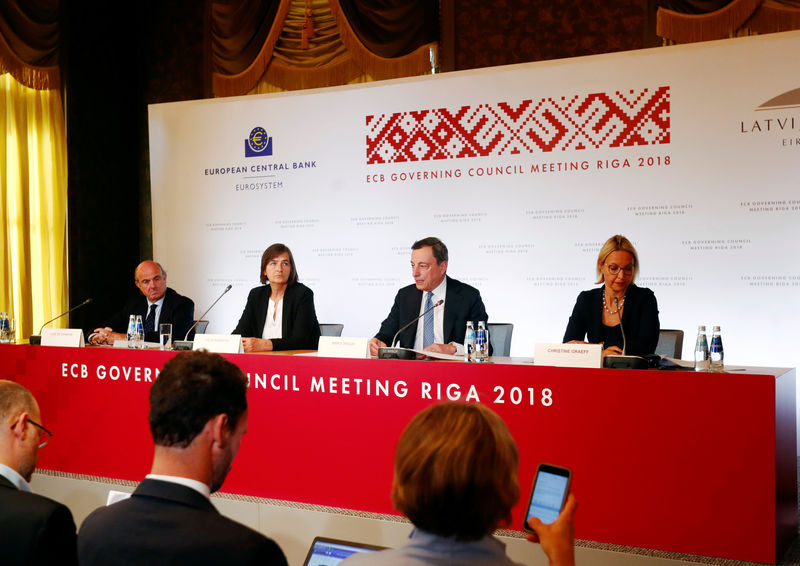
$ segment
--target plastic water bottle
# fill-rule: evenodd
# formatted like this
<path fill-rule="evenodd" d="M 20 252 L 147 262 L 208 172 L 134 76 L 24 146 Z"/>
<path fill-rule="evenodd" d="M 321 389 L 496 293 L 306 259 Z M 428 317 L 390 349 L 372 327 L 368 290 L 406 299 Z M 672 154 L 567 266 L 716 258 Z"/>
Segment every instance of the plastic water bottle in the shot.
<path fill-rule="evenodd" d="M 476 339 L 474 327 L 472 321 L 467 321 L 466 326 L 466 330 L 464 343 L 465 359 L 466 362 L 472 362 L 476 361 L 475 356 Z"/>
<path fill-rule="evenodd" d="M 135 347 L 136 339 L 136 315 L 129 315 L 129 321 L 126 336 L 126 340 L 128 344 L 128 348 L 132 348 Z"/>
<path fill-rule="evenodd" d="M 477 343 L 476 347 L 477 353 L 477 360 L 480 362 L 488 362 L 488 332 L 485 325 L 485 321 L 478 321 L 477 338 Z"/>
<path fill-rule="evenodd" d="M 709 368 L 709 350 L 706 332 L 706 328 L 703 324 L 698 327 L 698 332 L 694 351 L 695 371 L 707 371 Z"/>
<path fill-rule="evenodd" d="M 720 328 L 719 326 L 714 326 L 710 350 L 710 370 L 716 372 L 722 372 L 724 367 L 724 352 Z"/>
<path fill-rule="evenodd" d="M 145 349 L 144 338 L 143 321 L 141 315 L 136 315 L 135 320 L 135 329 L 134 344 L 134 348 L 139 349 Z"/>

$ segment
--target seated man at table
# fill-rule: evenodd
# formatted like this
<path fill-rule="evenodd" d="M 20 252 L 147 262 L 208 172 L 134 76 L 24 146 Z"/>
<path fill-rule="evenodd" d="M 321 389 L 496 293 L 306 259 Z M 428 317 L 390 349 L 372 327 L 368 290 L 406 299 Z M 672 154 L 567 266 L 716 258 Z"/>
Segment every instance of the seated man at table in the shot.
<path fill-rule="evenodd" d="M 277 544 L 259 533 L 220 514 L 211 503 L 209 495 L 221 487 L 232 464 L 247 426 L 248 416 L 246 395 L 247 379 L 239 368 L 219 355 L 200 350 L 177 355 L 166 363 L 150 390 L 150 427 L 155 446 L 151 472 L 139 485 L 130 498 L 96 510 L 84 520 L 78 536 L 78 552 L 81 566 L 120 564 L 128 566 L 166 564 L 176 566 L 229 565 L 286 565 L 284 554 Z"/>
<path fill-rule="evenodd" d="M 148 260 L 139 264 L 135 271 L 135 284 L 141 294 L 129 300 L 119 312 L 102 327 L 94 329 L 88 340 L 95 344 L 111 344 L 116 340 L 125 340 L 130 315 L 141 315 L 144 323 L 145 341 L 152 342 L 159 342 L 159 324 L 172 323 L 172 335 L 174 339 L 182 339 L 194 322 L 194 304 L 192 300 L 179 294 L 167 286 L 167 273 L 159 263 Z"/>
<path fill-rule="evenodd" d="M 410 321 L 415 321 L 399 335 L 399 346 L 440 353 L 464 355 L 463 345 L 467 321 L 487 321 L 488 317 L 479 290 L 446 275 L 449 260 L 447 247 L 439 238 L 429 237 L 418 241 L 412 245 L 411 262 L 413 284 L 399 290 L 389 315 L 382 323 L 379 332 L 369 342 L 371 355 L 377 356 L 379 348 L 390 345 L 395 333 Z M 441 300 L 443 305 L 434 308 L 422 318 L 422 323 L 414 320 Z"/>
<path fill-rule="evenodd" d="M 30 391 L 18 383 L 0 379 L 0 552 L 2 556 L 0 563 L 6 566 L 29 566 L 58 564 L 68 566 L 77 564 L 75 525 L 70 510 L 62 504 L 45 497 L 32 493 L 29 484 L 38 459 L 38 450 L 50 439 L 50 433 L 42 426 L 39 406 Z"/>

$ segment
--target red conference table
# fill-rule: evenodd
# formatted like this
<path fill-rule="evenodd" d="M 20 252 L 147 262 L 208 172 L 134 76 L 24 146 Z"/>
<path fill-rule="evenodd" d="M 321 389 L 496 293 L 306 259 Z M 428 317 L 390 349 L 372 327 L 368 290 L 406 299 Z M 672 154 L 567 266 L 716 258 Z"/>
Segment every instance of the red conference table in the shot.
<path fill-rule="evenodd" d="M 644 371 L 540 367 L 529 363 L 475 364 L 435 361 L 358 360 L 280 355 L 226 355 L 250 376 L 248 432 L 224 488 L 225 492 L 386 514 L 395 513 L 390 500 L 393 451 L 402 428 L 423 407 L 448 397 L 484 403 L 502 415 L 519 445 L 522 499 L 526 500 L 536 465 L 545 461 L 573 469 L 573 489 L 580 503 L 575 528 L 577 539 L 775 564 L 797 533 L 797 473 L 794 369 L 759 368 L 720 374 L 677 371 Z M 171 352 L 0 345 L 0 378 L 17 380 L 27 386 L 39 400 L 45 425 L 56 433 L 52 442 L 40 454 L 39 467 L 60 472 L 136 481 L 148 473 L 153 450 L 147 422 L 149 385 Z M 513 529 L 521 525 L 524 501 L 513 510 Z"/>

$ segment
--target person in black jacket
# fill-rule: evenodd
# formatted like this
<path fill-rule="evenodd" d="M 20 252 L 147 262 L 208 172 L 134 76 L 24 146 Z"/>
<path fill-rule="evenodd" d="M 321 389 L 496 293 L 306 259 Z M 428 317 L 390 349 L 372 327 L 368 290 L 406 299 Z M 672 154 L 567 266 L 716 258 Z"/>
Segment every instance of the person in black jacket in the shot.
<path fill-rule="evenodd" d="M 38 404 L 30 392 L 20 384 L 6 380 L 0 380 L 0 547 L 2 554 L 0 561 L 4 566 L 44 566 L 54 564 L 69 566 L 77 566 L 76 539 L 76 528 L 71 512 L 65 505 L 31 492 L 29 484 L 38 459 L 38 450 L 50 439 L 50 432 L 41 425 L 41 414 Z"/>
<path fill-rule="evenodd" d="M 417 241 L 411 247 L 411 265 L 414 284 L 402 288 L 398 291 L 388 317 L 381 323 L 379 331 L 369 342 L 371 356 L 377 356 L 380 348 L 392 344 L 393 337 L 408 321 L 413 323 L 398 335 L 398 342 L 401 347 L 460 356 L 464 355 L 464 341 L 467 321 L 489 321 L 479 290 L 446 275 L 449 261 L 448 247 L 437 237 L 428 237 Z M 415 317 L 427 311 L 426 315 L 416 322 Z"/>
<path fill-rule="evenodd" d="M 149 424 L 155 447 L 151 471 L 128 499 L 96 509 L 84 520 L 78 535 L 78 555 L 81 566 L 104 566 L 110 564 L 137 566 L 169 565 L 176 566 L 287 566 L 285 555 L 276 543 L 262 534 L 220 514 L 208 496 L 220 489 L 240 447 L 248 423 L 247 378 L 237 366 L 218 355 L 201 350 L 179 354 L 167 362 L 150 389 Z"/>
<path fill-rule="evenodd" d="M 638 273 L 639 263 L 637 252 L 629 240 L 620 234 L 608 239 L 601 249 L 597 261 L 598 283 L 603 283 L 602 287 L 579 293 L 562 342 L 584 342 L 604 344 L 603 355 L 642 355 L 654 354 L 658 341 L 660 327 L 657 302 L 654 294 L 650 289 L 637 287 L 633 282 Z M 623 329 L 625 338 L 623 342 Z"/>
<path fill-rule="evenodd" d="M 306 349 L 313 350 L 317 348 L 320 335 L 320 331 L 314 305 L 313 291 L 298 281 L 298 274 L 293 256 L 289 248 L 283 244 L 277 243 L 268 247 L 262 255 L 260 275 L 261 282 L 265 284 L 250 291 L 245 308 L 237 325 L 232 334 L 242 335 L 245 352 Z"/>
<path fill-rule="evenodd" d="M 149 260 L 140 263 L 135 270 L 135 283 L 141 294 L 129 300 L 122 309 L 106 322 L 104 326 L 95 329 L 89 337 L 90 342 L 96 344 L 112 344 L 116 340 L 125 340 L 130 315 L 141 315 L 144 323 L 145 340 L 149 342 L 159 342 L 159 324 L 172 323 L 172 336 L 181 340 L 194 323 L 194 301 L 167 287 L 167 273 L 159 263 Z"/>

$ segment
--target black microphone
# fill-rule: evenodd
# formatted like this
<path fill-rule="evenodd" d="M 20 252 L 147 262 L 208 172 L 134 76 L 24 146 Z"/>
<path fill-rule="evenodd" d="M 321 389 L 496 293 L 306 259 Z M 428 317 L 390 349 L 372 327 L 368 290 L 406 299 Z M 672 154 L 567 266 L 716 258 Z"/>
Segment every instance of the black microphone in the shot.
<path fill-rule="evenodd" d="M 407 360 L 416 359 L 416 353 L 405 348 L 399 347 L 395 347 L 399 334 L 435 308 L 443 304 L 445 300 L 441 299 L 434 304 L 417 317 L 411 320 L 397 331 L 392 340 L 390 347 L 385 347 L 379 348 L 378 357 L 380 359 L 402 359 Z"/>
<path fill-rule="evenodd" d="M 625 356 L 626 350 L 626 339 L 623 326 L 622 319 L 622 315 L 620 311 L 619 304 L 619 299 L 615 296 L 613 300 L 616 308 L 620 323 L 619 325 L 622 336 L 623 342 L 622 355 Z"/>
<path fill-rule="evenodd" d="M 608 368 L 627 369 L 648 369 L 649 365 L 647 360 L 643 357 L 639 356 L 630 356 L 626 355 L 626 340 L 622 320 L 622 314 L 619 307 L 619 300 L 617 296 L 613 299 L 619 318 L 620 323 L 619 325 L 623 340 L 622 355 L 609 355 L 604 358 L 603 362 L 603 366 Z"/>
<path fill-rule="evenodd" d="M 200 317 L 194 323 L 187 332 L 183 341 L 174 341 L 174 350 L 191 350 L 193 346 L 193 341 L 189 341 L 188 338 L 190 334 L 196 327 L 201 320 L 203 320 L 206 315 L 227 292 L 231 290 L 232 286 L 230 283 L 222 293 Z"/>
<path fill-rule="evenodd" d="M 61 314 L 48 321 L 41 326 L 40 330 L 39 335 L 29 335 L 29 344 L 34 345 L 41 345 L 41 334 L 45 326 L 50 323 L 70 313 L 79 308 L 84 306 L 89 303 L 92 302 L 92 298 L 89 298 L 84 301 L 76 306 Z"/>

